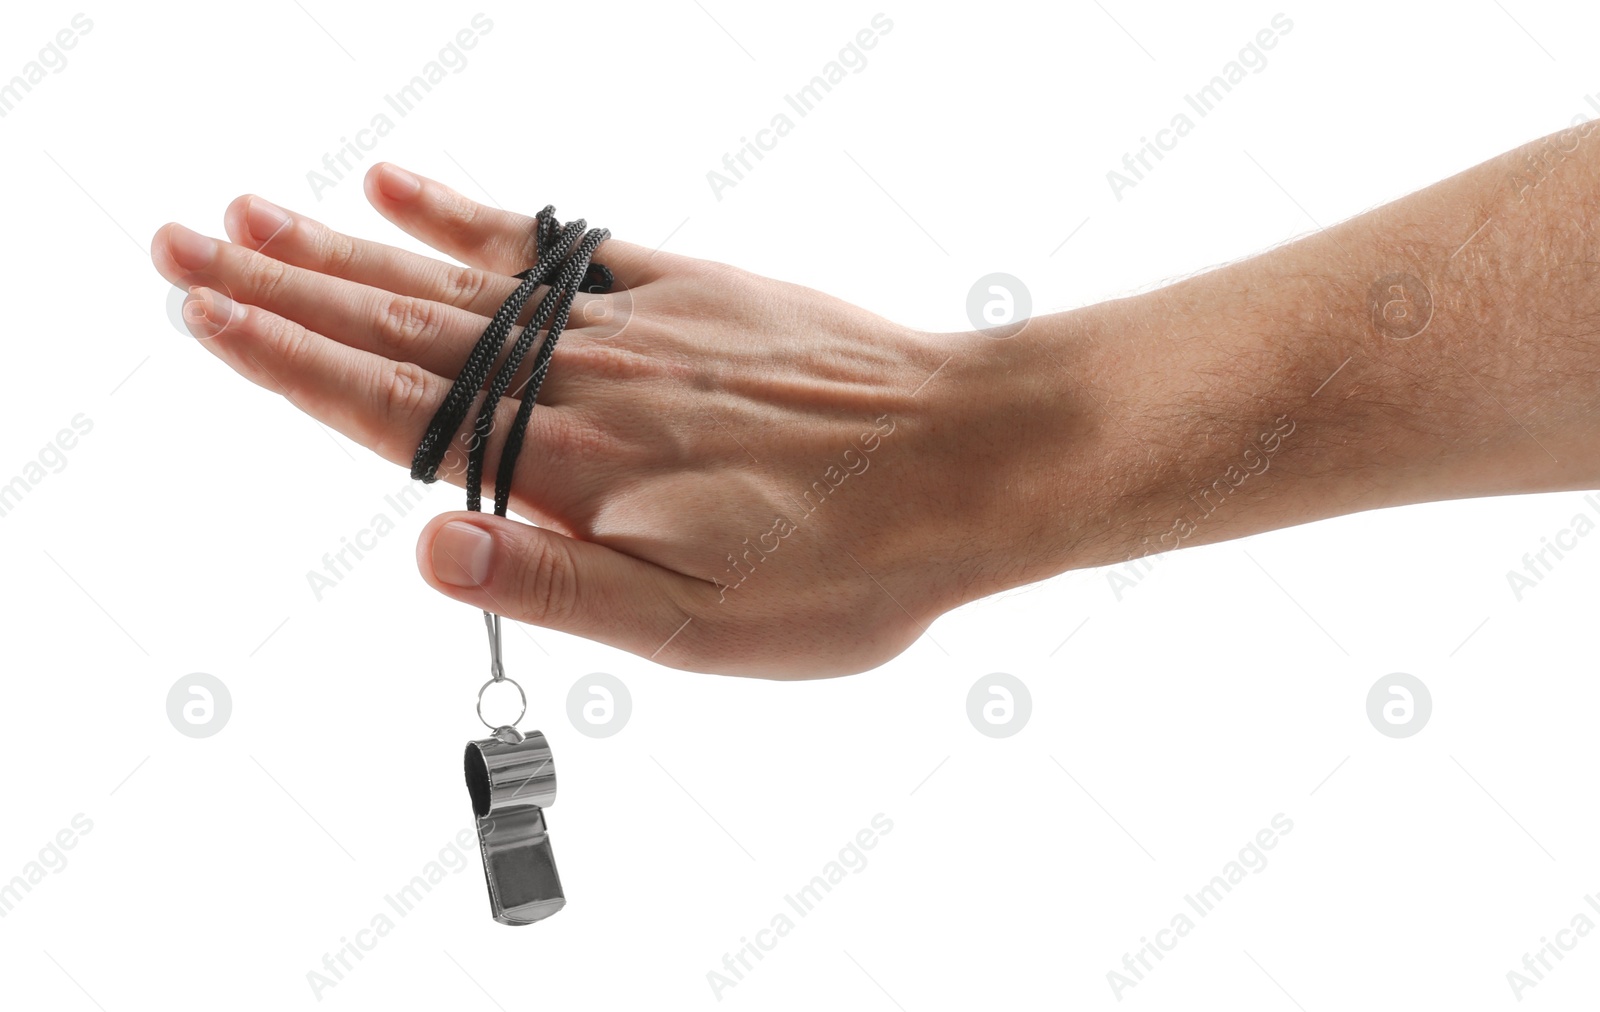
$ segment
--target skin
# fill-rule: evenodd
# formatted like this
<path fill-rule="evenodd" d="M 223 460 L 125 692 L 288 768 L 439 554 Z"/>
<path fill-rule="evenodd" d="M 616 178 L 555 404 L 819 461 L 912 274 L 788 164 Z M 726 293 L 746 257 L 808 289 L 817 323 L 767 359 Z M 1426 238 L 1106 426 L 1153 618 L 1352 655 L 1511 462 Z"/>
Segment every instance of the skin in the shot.
<path fill-rule="evenodd" d="M 1368 509 L 1454 498 L 1600 486 L 1600 265 L 1593 238 L 1600 208 L 1600 132 L 1583 126 L 1533 143 L 1395 202 L 1278 249 L 1152 292 L 978 334 L 917 332 L 815 291 L 727 266 L 607 240 L 595 256 L 617 274 L 619 294 L 580 297 L 553 359 L 516 472 L 511 508 L 533 524 L 465 511 L 435 518 L 420 535 L 417 556 L 423 579 L 446 596 L 511 618 L 584 636 L 682 669 L 772 677 L 808 677 L 866 671 L 903 651 L 939 614 L 968 601 L 1076 568 L 1124 563 L 1135 572 L 1143 556 Z M 155 234 L 151 258 L 164 279 L 192 290 L 185 314 L 201 344 L 237 372 L 404 467 L 467 353 L 534 253 L 532 217 L 482 206 L 438 183 L 380 163 L 365 178 L 368 200 L 395 225 L 458 263 L 347 236 L 248 194 L 229 204 L 218 241 L 169 223 Z M 505 399 L 488 452 L 489 478 L 517 402 Z M 440 475 L 461 484 L 459 439 Z"/>

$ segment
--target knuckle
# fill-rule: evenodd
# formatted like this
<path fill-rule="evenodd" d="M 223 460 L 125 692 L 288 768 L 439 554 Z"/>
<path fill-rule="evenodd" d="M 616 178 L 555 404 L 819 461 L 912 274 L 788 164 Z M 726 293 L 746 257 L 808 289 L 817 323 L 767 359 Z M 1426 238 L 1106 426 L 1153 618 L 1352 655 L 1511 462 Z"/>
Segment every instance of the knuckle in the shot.
<path fill-rule="evenodd" d="M 426 409 L 428 397 L 428 375 L 420 366 L 410 362 L 395 362 L 389 370 L 386 385 L 384 404 L 389 419 L 408 419 Z"/>
<path fill-rule="evenodd" d="M 276 359 L 275 367 L 269 369 L 258 357 L 251 355 L 252 363 L 265 377 L 264 385 L 286 398 L 297 407 L 302 403 L 304 377 L 313 370 L 312 360 L 315 353 L 314 342 L 318 337 L 302 326 L 281 318 L 272 318 L 269 323 L 257 324 L 259 335 L 272 347 L 267 360 Z"/>
<path fill-rule="evenodd" d="M 267 256 L 256 254 L 249 258 L 244 273 L 244 279 L 249 290 L 256 299 L 263 303 L 271 302 L 285 280 L 288 268 L 284 263 Z"/>
<path fill-rule="evenodd" d="M 446 301 L 460 308 L 467 308 L 474 304 L 486 287 L 486 276 L 483 272 L 468 268 L 449 268 L 444 279 L 446 291 Z"/>
<path fill-rule="evenodd" d="M 268 337 L 277 347 L 277 356 L 290 375 L 300 375 L 308 366 L 307 361 L 312 351 L 312 334 L 304 327 L 287 320 L 279 318 L 267 330 Z"/>
<path fill-rule="evenodd" d="M 433 303 L 405 296 L 394 296 L 388 300 L 379 318 L 378 330 L 381 339 L 390 350 L 405 351 L 412 350 L 418 341 L 432 333 L 436 325 L 436 315 Z"/>
<path fill-rule="evenodd" d="M 358 255 L 358 244 L 353 238 L 329 228 L 323 227 L 320 231 L 320 255 L 324 266 L 331 275 L 342 277 L 347 277 L 356 263 Z"/>
<path fill-rule="evenodd" d="M 554 536 L 538 536 L 529 541 L 525 556 L 520 560 L 517 593 L 524 615 L 536 624 L 558 627 L 565 626 L 575 613 L 578 595 L 576 571 L 569 550 Z"/>
<path fill-rule="evenodd" d="M 442 217 L 449 226 L 459 233 L 467 233 L 472 231 L 482 211 L 482 206 L 460 194 L 451 191 L 450 195 L 441 200 L 439 208 Z"/>

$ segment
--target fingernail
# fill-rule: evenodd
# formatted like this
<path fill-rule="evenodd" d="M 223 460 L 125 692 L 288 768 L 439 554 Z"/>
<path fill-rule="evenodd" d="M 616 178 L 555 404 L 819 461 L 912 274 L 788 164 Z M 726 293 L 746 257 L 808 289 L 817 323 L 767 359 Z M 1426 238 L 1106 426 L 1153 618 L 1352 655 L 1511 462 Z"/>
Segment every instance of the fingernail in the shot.
<path fill-rule="evenodd" d="M 216 240 L 193 231 L 175 223 L 169 234 L 169 245 L 174 259 L 179 266 L 191 271 L 203 269 L 210 264 L 215 257 L 218 248 Z"/>
<path fill-rule="evenodd" d="M 289 214 L 275 205 L 258 197 L 252 196 L 248 201 L 246 221 L 248 231 L 257 242 L 264 243 L 276 236 L 291 220 Z"/>
<path fill-rule="evenodd" d="M 416 176 L 391 164 L 385 163 L 380 167 L 377 180 L 379 189 L 385 196 L 395 200 L 409 200 L 421 190 L 421 180 Z"/>
<path fill-rule="evenodd" d="M 440 582 L 459 587 L 480 587 L 487 580 L 493 548 L 493 538 L 485 531 L 467 522 L 451 521 L 442 526 L 434 539 L 431 551 L 431 560 L 435 576 Z"/>

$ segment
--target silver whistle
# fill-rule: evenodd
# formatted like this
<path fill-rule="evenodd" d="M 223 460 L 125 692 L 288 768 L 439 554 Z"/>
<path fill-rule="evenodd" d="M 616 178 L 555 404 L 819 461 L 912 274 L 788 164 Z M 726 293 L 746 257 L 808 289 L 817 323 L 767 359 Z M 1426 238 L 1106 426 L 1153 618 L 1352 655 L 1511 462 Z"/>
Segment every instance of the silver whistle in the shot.
<path fill-rule="evenodd" d="M 512 726 L 501 726 L 489 738 L 468 742 L 464 757 L 465 775 L 476 822 L 493 917 L 497 922 L 510 925 L 529 924 L 554 914 L 566 904 L 552 851 L 542 810 L 555 801 L 556 779 L 550 749 L 544 736 L 536 730 L 525 736 Z"/>

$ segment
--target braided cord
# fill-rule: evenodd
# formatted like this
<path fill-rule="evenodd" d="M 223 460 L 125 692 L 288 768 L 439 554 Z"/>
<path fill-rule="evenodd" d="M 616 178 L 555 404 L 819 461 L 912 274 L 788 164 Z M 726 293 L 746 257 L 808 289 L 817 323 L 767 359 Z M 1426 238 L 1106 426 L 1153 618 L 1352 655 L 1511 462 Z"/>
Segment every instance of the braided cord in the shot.
<path fill-rule="evenodd" d="M 466 484 L 468 511 L 481 511 L 481 483 L 487 447 L 496 408 L 543 327 L 547 336 L 535 355 L 518 412 L 502 448 L 495 480 L 495 515 L 506 516 L 514 470 L 534 405 L 548 371 L 551 354 L 566 326 L 576 293 L 607 293 L 615 281 L 610 269 L 591 261 L 598 246 L 611 236 L 606 228 L 587 231 L 583 218 L 562 225 L 555 220 L 553 204 L 540 211 L 536 219 L 538 256 L 535 265 L 515 275 L 521 281 L 490 320 L 420 441 L 413 461 L 411 477 L 428 483 L 437 480 L 437 471 L 478 390 L 482 388 L 513 327 L 539 284 L 550 286 L 494 376 L 474 422 L 468 453 Z"/>

